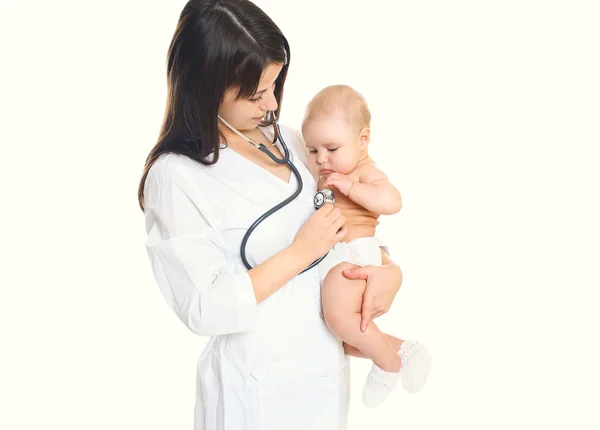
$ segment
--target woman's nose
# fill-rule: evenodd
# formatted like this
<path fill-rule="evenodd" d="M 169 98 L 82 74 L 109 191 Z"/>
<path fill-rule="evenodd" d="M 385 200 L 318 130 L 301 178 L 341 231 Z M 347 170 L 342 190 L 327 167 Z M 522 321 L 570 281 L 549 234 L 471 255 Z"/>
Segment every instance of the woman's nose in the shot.
<path fill-rule="evenodd" d="M 265 96 L 264 103 L 260 106 L 261 110 L 266 111 L 276 111 L 278 107 L 277 101 L 274 94 L 274 85 L 273 88 L 269 91 L 265 92 Z"/>

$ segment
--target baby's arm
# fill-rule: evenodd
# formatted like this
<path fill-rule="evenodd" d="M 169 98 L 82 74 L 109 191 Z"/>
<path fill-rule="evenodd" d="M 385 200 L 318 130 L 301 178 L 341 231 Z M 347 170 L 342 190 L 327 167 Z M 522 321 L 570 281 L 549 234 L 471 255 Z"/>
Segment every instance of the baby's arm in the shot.
<path fill-rule="evenodd" d="M 394 214 L 400 211 L 402 204 L 401 196 L 398 190 L 389 181 L 386 175 L 372 164 L 361 166 L 359 173 L 358 181 L 350 179 L 349 176 L 336 173 L 332 173 L 327 179 L 324 185 L 325 187 L 330 185 L 334 186 L 345 195 L 368 210 L 378 214 L 387 215 Z"/>

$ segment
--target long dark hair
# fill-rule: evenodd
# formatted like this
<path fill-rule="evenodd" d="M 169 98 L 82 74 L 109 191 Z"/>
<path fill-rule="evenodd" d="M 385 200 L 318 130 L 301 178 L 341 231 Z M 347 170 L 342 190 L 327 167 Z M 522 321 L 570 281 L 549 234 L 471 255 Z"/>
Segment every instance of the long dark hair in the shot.
<path fill-rule="evenodd" d="M 259 7 L 247 0 L 189 0 L 180 16 L 168 53 L 167 77 L 168 83 L 167 105 L 158 141 L 148 155 L 138 190 L 139 206 L 144 210 L 144 186 L 149 170 L 159 156 L 165 153 L 175 153 L 187 156 L 205 165 L 215 164 L 219 159 L 220 139 L 217 118 L 219 105 L 227 89 L 239 86 L 238 99 L 251 97 L 256 91 L 264 69 L 271 64 L 284 64 L 275 84 L 274 94 L 279 108 L 275 113 L 279 118 L 282 96 L 290 58 L 290 49 L 286 39 L 279 28 Z M 273 114 L 268 114 L 260 125 L 269 125 L 273 123 Z"/>

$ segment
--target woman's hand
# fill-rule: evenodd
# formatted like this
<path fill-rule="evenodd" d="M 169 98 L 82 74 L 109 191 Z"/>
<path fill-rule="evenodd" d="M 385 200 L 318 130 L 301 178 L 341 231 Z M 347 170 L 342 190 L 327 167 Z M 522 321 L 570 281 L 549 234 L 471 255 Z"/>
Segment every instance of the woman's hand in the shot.
<path fill-rule="evenodd" d="M 343 239 L 347 231 L 343 226 L 346 218 L 341 214 L 341 210 L 330 203 L 325 203 L 322 207 L 313 214 L 302 226 L 297 233 L 292 244 L 298 251 L 299 255 L 305 256 L 309 256 L 309 264 L 316 259 L 321 257 L 331 250 L 335 244 Z"/>
<path fill-rule="evenodd" d="M 366 330 L 371 320 L 385 313 L 389 310 L 394 299 L 402 283 L 402 273 L 399 266 L 395 264 L 384 254 L 383 266 L 365 266 L 347 270 L 343 272 L 344 276 L 349 279 L 363 279 L 367 281 L 366 288 L 363 295 L 361 324 L 360 328 L 363 333 Z"/>

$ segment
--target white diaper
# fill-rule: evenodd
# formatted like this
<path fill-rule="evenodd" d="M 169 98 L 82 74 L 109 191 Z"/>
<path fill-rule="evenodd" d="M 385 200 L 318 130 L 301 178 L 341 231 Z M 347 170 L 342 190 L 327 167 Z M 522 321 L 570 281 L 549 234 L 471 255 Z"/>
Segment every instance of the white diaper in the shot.
<path fill-rule="evenodd" d="M 362 267 L 367 265 L 382 266 L 382 259 L 380 246 L 385 246 L 381 240 L 375 237 L 360 237 L 347 243 L 343 242 L 338 242 L 325 258 L 320 262 L 318 266 L 321 282 L 323 281 L 330 270 L 337 265 L 343 262 L 348 262 Z"/>

